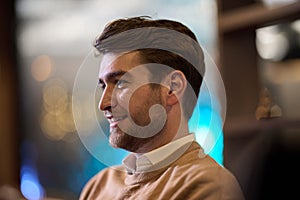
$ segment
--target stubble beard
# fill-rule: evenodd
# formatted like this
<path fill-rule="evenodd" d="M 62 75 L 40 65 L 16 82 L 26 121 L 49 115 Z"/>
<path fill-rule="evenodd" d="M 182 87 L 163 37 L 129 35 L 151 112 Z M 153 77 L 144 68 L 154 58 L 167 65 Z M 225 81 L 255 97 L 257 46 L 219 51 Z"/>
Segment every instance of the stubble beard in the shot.
<path fill-rule="evenodd" d="M 163 131 L 161 131 L 151 137 L 145 138 L 143 138 L 135 137 L 124 132 L 118 127 L 110 130 L 110 134 L 109 141 L 112 147 L 117 148 L 121 148 L 123 149 L 131 152 L 142 153 L 143 149 L 147 146 L 147 147 L 151 147 L 152 145 L 157 139 L 159 137 L 163 134 Z"/>
<path fill-rule="evenodd" d="M 127 150 L 131 152 L 140 152 L 141 149 L 147 145 L 147 146 L 151 146 L 152 142 L 153 144 L 157 138 L 158 137 L 163 133 L 164 127 L 162 130 L 155 134 L 147 133 L 141 133 L 145 136 L 146 135 L 152 135 L 154 136 L 148 137 L 134 137 L 139 135 L 138 131 L 136 129 L 135 130 L 133 125 L 131 125 L 129 129 L 126 131 L 121 130 L 118 126 L 116 127 L 111 127 L 110 130 L 110 135 L 109 140 L 112 147 L 117 148 L 121 148 Z M 150 118 L 145 119 L 145 115 L 148 115 L 148 112 L 150 108 L 153 104 L 161 104 L 161 99 L 160 95 L 153 97 L 152 101 L 149 101 L 147 105 L 140 109 L 142 111 L 133 116 L 132 117 L 133 121 L 138 123 L 137 124 L 141 126 L 146 125 L 150 123 L 158 123 L 156 122 L 151 122 Z M 154 121 L 161 121 L 159 114 L 155 119 Z M 139 120 L 144 119 L 144 122 Z M 130 134 L 126 133 L 127 131 L 132 134 Z"/>
<path fill-rule="evenodd" d="M 147 144 L 147 145 L 151 145 L 151 143 L 159 134 L 159 133 L 151 137 L 147 138 L 143 138 L 135 137 L 124 132 L 118 127 L 116 128 L 111 129 L 110 134 L 109 142 L 113 147 L 118 148 L 124 149 L 131 152 L 139 152 L 139 150 Z"/>

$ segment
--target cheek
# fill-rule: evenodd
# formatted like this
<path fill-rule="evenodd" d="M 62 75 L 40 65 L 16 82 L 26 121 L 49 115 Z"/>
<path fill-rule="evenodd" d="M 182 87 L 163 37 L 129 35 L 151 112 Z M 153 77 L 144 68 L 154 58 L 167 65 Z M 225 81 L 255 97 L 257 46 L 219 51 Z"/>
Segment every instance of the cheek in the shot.
<path fill-rule="evenodd" d="M 121 90 L 116 93 L 116 96 L 119 106 L 127 110 L 129 109 L 129 111 L 134 112 L 137 110 L 143 109 L 143 108 L 151 106 L 151 102 L 154 103 L 158 103 L 156 102 L 148 101 L 151 99 L 155 99 L 154 96 L 159 94 L 154 94 L 152 90 L 147 86 L 144 87 L 142 86 L 133 91 L 133 90 L 128 89 L 124 90 Z"/>
<path fill-rule="evenodd" d="M 130 110 L 142 109 L 142 111 L 147 112 L 153 104 L 161 103 L 158 100 L 158 96 L 159 94 L 154 91 L 150 88 L 141 88 L 137 90 L 136 90 L 131 97 L 129 102 Z"/>
<path fill-rule="evenodd" d="M 131 90 L 127 89 L 123 90 L 121 90 L 117 91 L 115 95 L 119 106 L 126 109 L 126 111 L 129 106 L 130 100 L 131 100 L 133 96 L 133 92 Z"/>
<path fill-rule="evenodd" d="M 127 102 L 127 106 L 128 105 L 130 110 L 138 109 L 144 106 L 145 103 L 150 96 L 153 95 L 149 90 L 147 87 L 143 87 L 143 86 L 138 88 L 133 91 L 134 90 L 128 90 L 128 91 L 123 93 L 120 97 Z M 129 106 L 128 104 L 129 102 Z"/>

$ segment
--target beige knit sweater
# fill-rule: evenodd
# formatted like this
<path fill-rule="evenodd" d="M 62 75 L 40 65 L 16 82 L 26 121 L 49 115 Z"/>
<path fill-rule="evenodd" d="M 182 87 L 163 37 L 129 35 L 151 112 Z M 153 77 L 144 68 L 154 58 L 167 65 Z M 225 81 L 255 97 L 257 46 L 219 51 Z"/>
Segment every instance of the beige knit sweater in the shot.
<path fill-rule="evenodd" d="M 200 146 L 194 141 L 187 150 L 181 157 L 167 167 L 151 172 L 131 174 L 126 173 L 122 166 L 110 168 L 103 170 L 93 177 L 85 186 L 80 196 L 80 200 L 121 200 L 125 199 L 132 200 L 207 200 L 243 200 L 244 198 L 238 182 L 228 170 L 221 166 L 208 155 L 203 158 L 198 157 Z"/>

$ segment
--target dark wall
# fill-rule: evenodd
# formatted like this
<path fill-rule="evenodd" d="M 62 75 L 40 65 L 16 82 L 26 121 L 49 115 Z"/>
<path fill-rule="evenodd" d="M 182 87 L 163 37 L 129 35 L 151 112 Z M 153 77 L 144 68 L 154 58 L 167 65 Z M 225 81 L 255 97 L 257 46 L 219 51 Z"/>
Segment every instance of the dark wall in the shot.
<path fill-rule="evenodd" d="M 18 148 L 19 138 L 18 115 L 18 89 L 17 91 L 18 83 L 17 73 L 16 52 L 16 48 L 15 35 L 16 31 L 15 10 L 15 2 L 11 0 L 9 1 L 2 1 L 0 8 L 0 84 L 0 154 L 0 185 L 13 185 L 18 187 L 19 183 L 19 156 Z"/>

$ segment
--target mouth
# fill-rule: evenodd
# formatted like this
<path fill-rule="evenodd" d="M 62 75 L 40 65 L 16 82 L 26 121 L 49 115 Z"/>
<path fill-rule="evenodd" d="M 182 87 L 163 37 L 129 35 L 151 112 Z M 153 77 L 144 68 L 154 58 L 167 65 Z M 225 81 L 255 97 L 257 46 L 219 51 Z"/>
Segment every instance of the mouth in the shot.
<path fill-rule="evenodd" d="M 128 116 L 122 116 L 118 117 L 112 117 L 108 118 L 109 124 L 110 122 L 110 127 L 116 127 L 118 123 L 126 118 Z"/>

